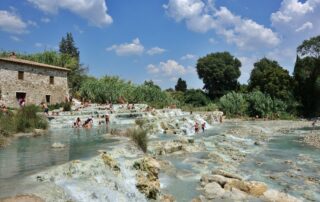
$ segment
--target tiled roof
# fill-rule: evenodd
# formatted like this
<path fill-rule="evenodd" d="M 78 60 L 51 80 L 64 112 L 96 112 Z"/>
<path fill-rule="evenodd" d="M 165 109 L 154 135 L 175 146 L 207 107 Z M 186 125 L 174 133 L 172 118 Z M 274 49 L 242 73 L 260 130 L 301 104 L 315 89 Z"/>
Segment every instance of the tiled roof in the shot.
<path fill-rule="evenodd" d="M 0 61 L 2 61 L 14 63 L 25 65 L 29 65 L 42 68 L 53 69 L 63 71 L 69 71 L 71 70 L 66 68 L 50 65 L 42 63 L 35 62 L 27 60 L 26 60 L 15 58 L 9 57 L 11 58 L 0 58 Z"/>

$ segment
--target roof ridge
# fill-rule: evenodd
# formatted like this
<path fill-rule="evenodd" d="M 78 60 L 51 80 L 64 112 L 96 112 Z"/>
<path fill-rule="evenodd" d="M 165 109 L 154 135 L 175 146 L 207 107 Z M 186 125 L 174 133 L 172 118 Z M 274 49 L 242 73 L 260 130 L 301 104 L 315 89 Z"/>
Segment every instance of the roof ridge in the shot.
<path fill-rule="evenodd" d="M 0 57 L 0 61 L 4 61 L 18 63 L 22 64 L 31 65 L 39 67 L 48 68 L 59 70 L 65 71 L 69 71 L 71 70 L 66 68 L 53 65 L 51 65 L 43 63 L 33 61 L 29 60 L 22 59 L 18 58 L 13 58 L 7 57 L 9 58 Z"/>

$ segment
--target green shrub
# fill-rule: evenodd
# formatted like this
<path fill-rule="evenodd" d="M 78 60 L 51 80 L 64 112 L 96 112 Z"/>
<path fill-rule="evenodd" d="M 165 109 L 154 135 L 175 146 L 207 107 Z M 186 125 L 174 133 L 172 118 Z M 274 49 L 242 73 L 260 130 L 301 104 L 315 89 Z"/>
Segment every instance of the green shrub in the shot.
<path fill-rule="evenodd" d="M 147 151 L 148 139 L 147 135 L 147 131 L 140 128 L 138 129 L 128 129 L 127 134 L 128 136 L 132 138 L 132 139 L 138 146 L 142 151 L 146 153 Z"/>
<path fill-rule="evenodd" d="M 40 110 L 38 106 L 32 105 L 28 105 L 18 110 L 16 115 L 15 116 L 16 132 L 29 132 L 34 129 L 36 128 L 41 129 L 45 129 L 48 127 L 48 123 L 45 117 L 41 116 L 36 113 L 40 111 Z"/>
<path fill-rule="evenodd" d="M 138 118 L 140 119 L 136 119 L 135 121 L 136 125 L 138 125 L 141 129 L 142 127 L 146 122 L 146 120 L 144 119 Z"/>
<path fill-rule="evenodd" d="M 185 103 L 188 104 L 189 104 L 195 107 L 199 107 L 206 106 L 210 101 L 209 99 L 203 91 L 198 89 L 196 90 L 194 89 L 190 89 L 192 90 L 187 90 L 187 92 L 185 94 Z"/>
<path fill-rule="evenodd" d="M 219 105 L 222 111 L 228 116 L 243 116 L 247 110 L 248 103 L 247 102 L 244 95 L 241 93 L 231 92 L 227 94 L 220 98 Z"/>

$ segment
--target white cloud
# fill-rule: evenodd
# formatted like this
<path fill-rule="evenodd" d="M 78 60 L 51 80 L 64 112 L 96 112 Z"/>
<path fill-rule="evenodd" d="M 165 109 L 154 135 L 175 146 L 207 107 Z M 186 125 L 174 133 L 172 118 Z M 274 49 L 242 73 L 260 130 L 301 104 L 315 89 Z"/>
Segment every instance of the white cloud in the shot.
<path fill-rule="evenodd" d="M 147 66 L 147 69 L 148 73 L 152 74 L 156 74 L 160 72 L 160 69 L 155 66 L 156 65 L 150 64 Z"/>
<path fill-rule="evenodd" d="M 33 45 L 38 48 L 44 47 L 43 46 L 43 44 L 38 42 Z"/>
<path fill-rule="evenodd" d="M 254 63 L 258 60 L 258 58 L 254 56 L 248 57 L 244 56 L 240 56 L 238 57 L 237 57 L 241 62 L 242 65 L 240 69 L 241 71 L 241 75 L 238 80 L 239 80 L 240 83 L 247 83 L 250 77 L 250 74 L 254 66 L 253 67 Z"/>
<path fill-rule="evenodd" d="M 9 12 L 4 10 L 0 10 L 0 29 L 3 31 L 18 34 L 26 33 L 27 31 L 27 23 L 22 20 L 19 16 L 14 13 Z"/>
<path fill-rule="evenodd" d="M 218 42 L 213 38 L 209 38 L 209 41 L 208 39 L 209 43 L 214 44 Z"/>
<path fill-rule="evenodd" d="M 28 25 L 36 27 L 38 26 L 36 22 L 31 20 L 28 20 L 27 23 Z"/>
<path fill-rule="evenodd" d="M 41 22 L 45 23 L 49 23 L 51 21 L 50 18 L 44 17 L 42 19 L 41 17 Z"/>
<path fill-rule="evenodd" d="M 77 25 L 75 25 L 73 26 L 76 31 L 81 34 L 85 32 Z"/>
<path fill-rule="evenodd" d="M 189 29 L 196 32 L 206 32 L 213 29 L 218 34 L 224 36 L 228 43 L 234 44 L 240 48 L 250 49 L 264 47 L 273 47 L 279 44 L 280 40 L 275 32 L 265 26 L 261 25 L 250 19 L 245 19 L 232 13 L 225 7 L 215 8 L 212 0 L 207 1 L 199 0 L 169 0 L 168 5 L 163 5 L 168 15 L 173 18 L 178 22 L 184 20 L 188 28 Z"/>
<path fill-rule="evenodd" d="M 150 49 L 147 51 L 147 54 L 152 55 L 161 54 L 165 52 L 167 50 L 158 47 L 154 47 Z"/>
<path fill-rule="evenodd" d="M 115 51 L 116 54 L 120 56 L 133 55 L 141 55 L 144 51 L 144 47 L 140 42 L 139 38 L 135 38 L 131 43 L 126 43 L 118 45 L 113 45 L 105 50 L 110 51 Z"/>
<path fill-rule="evenodd" d="M 183 65 L 181 65 L 177 62 L 174 60 L 168 60 L 165 62 L 160 62 L 159 68 L 161 69 L 164 74 L 168 76 L 175 75 L 181 75 L 185 74 L 187 70 L 186 69 Z"/>
<path fill-rule="evenodd" d="M 300 27 L 297 29 L 296 28 L 296 32 L 304 31 L 304 30 L 308 29 L 312 29 L 313 28 L 313 24 L 311 22 L 307 22 L 305 23 Z"/>
<path fill-rule="evenodd" d="M 171 77 L 184 75 L 188 73 L 195 73 L 194 68 L 190 67 L 185 67 L 177 62 L 177 61 L 170 59 L 164 62 L 160 62 L 159 65 L 157 65 L 149 64 L 146 69 L 147 69 L 148 73 L 153 74 L 157 74 L 161 75 L 165 77 Z"/>
<path fill-rule="evenodd" d="M 28 1 L 36 6 L 36 7 L 45 12 L 53 14 L 57 13 L 60 9 L 65 9 L 70 11 L 75 14 L 80 16 L 85 19 L 89 21 L 92 25 L 100 27 L 108 25 L 112 23 L 113 22 L 112 18 L 107 12 L 107 6 L 105 0 L 28 0 Z"/>
<path fill-rule="evenodd" d="M 271 19 L 272 25 L 276 30 L 282 34 L 284 38 L 285 38 L 294 34 L 294 32 L 300 32 L 308 28 L 309 32 L 303 35 L 311 36 L 320 33 L 320 0 L 306 0 L 305 2 L 301 2 L 298 0 L 283 0 L 279 9 L 279 10 L 271 14 Z"/>
<path fill-rule="evenodd" d="M 10 37 L 13 41 L 18 42 L 22 40 L 18 37 L 14 36 L 10 36 Z"/>
<path fill-rule="evenodd" d="M 192 54 L 187 54 L 183 56 L 182 55 L 181 60 L 193 60 L 197 58 L 197 56 Z"/>

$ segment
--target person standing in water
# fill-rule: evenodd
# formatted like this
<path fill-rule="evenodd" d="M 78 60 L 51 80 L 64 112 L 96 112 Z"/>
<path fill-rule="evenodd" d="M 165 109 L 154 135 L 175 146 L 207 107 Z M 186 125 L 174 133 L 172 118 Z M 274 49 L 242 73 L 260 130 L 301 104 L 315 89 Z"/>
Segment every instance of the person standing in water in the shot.
<path fill-rule="evenodd" d="M 202 132 L 204 133 L 206 125 L 206 123 L 204 121 L 201 126 L 202 128 Z"/>
<path fill-rule="evenodd" d="M 110 121 L 110 117 L 108 113 L 105 115 L 105 119 L 106 125 L 108 128 Z"/>
<path fill-rule="evenodd" d="M 199 124 L 196 122 L 194 126 L 195 130 L 196 135 L 199 131 Z"/>

